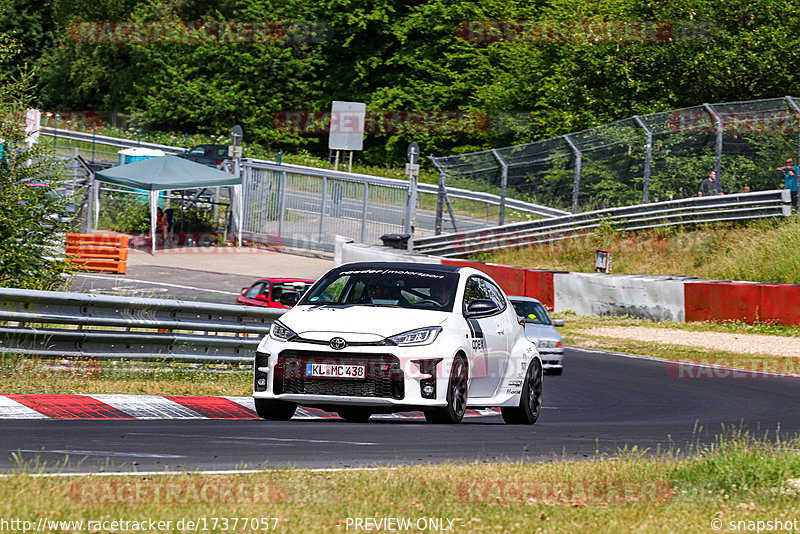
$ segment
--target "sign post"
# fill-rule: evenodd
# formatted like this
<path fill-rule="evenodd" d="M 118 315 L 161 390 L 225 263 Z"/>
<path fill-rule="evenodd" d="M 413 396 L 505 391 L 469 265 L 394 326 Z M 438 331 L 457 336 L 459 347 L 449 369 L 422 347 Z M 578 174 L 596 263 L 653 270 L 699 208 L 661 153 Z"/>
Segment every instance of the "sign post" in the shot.
<path fill-rule="evenodd" d="M 413 244 L 416 221 L 417 183 L 417 179 L 419 172 L 419 163 L 418 165 L 420 150 L 418 145 L 415 141 L 409 144 L 407 155 L 409 163 L 406 166 L 409 178 L 409 188 L 406 211 L 406 233 L 410 235 L 408 242 L 408 251 L 413 250 Z"/>
<path fill-rule="evenodd" d="M 329 136 L 329 150 L 335 151 L 335 159 L 334 170 L 338 170 L 339 156 L 339 151 L 349 151 L 348 173 L 352 168 L 352 152 L 363 150 L 364 127 L 366 112 L 366 104 L 359 102 L 333 101 L 331 109 Z"/>
<path fill-rule="evenodd" d="M 229 157 L 233 157 L 232 173 L 239 178 L 241 173 L 240 168 L 242 152 L 241 144 L 243 139 L 243 131 L 241 125 L 235 125 L 231 130 L 231 144 L 229 147 Z M 242 247 L 242 204 L 243 200 L 242 197 L 243 191 L 241 185 L 234 185 L 233 189 L 235 197 L 231 199 L 232 218 L 235 224 L 232 225 L 232 231 L 235 229 L 237 237 L 237 246 Z"/>

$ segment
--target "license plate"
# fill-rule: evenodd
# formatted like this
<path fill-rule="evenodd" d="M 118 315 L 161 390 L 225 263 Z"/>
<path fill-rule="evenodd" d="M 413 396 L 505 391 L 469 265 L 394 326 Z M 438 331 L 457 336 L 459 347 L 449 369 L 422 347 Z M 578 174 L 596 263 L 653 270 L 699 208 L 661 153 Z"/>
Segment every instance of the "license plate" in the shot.
<path fill-rule="evenodd" d="M 365 366 L 361 365 L 347 365 L 325 364 L 314 364 L 308 363 L 306 369 L 306 376 L 311 377 L 321 377 L 363 379 L 365 378 Z"/>

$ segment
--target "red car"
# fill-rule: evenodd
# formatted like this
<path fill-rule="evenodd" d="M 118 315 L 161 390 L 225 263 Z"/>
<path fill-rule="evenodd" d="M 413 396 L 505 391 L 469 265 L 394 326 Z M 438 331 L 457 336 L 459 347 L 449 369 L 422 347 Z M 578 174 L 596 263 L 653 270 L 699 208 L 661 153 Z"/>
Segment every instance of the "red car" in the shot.
<path fill-rule="evenodd" d="M 301 296 L 314 282 L 314 280 L 289 278 L 264 278 L 257 281 L 249 287 L 243 288 L 241 295 L 237 296 L 236 303 L 238 304 L 271 308 L 286 309 L 290 308 L 280 303 L 280 297 L 285 292 L 298 292 Z"/>

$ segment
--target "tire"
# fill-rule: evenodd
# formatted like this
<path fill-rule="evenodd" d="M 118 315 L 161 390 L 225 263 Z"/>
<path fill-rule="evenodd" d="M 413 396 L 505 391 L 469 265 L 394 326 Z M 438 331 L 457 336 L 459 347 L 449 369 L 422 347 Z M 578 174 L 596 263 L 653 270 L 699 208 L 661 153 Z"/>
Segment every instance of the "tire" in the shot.
<path fill-rule="evenodd" d="M 266 420 L 279 421 L 287 421 L 291 419 L 297 408 L 296 404 L 283 401 L 263 399 L 254 398 L 256 411 L 259 417 Z"/>
<path fill-rule="evenodd" d="M 537 359 L 533 359 L 530 364 L 520 396 L 520 403 L 518 407 L 513 407 L 501 408 L 503 420 L 508 424 L 526 424 L 531 425 L 535 423 L 539 416 L 541 408 L 542 388 L 542 371 L 541 362 Z"/>
<path fill-rule="evenodd" d="M 468 370 L 466 361 L 464 357 L 458 356 L 454 360 L 447 389 L 447 406 L 442 408 L 432 408 L 424 410 L 424 414 L 427 422 L 439 424 L 455 424 L 460 423 L 465 414 L 468 397 Z"/>
<path fill-rule="evenodd" d="M 337 411 L 339 417 L 349 422 L 359 423 L 363 423 L 367 422 L 373 412 L 369 408 L 357 406 L 340 407 Z"/>

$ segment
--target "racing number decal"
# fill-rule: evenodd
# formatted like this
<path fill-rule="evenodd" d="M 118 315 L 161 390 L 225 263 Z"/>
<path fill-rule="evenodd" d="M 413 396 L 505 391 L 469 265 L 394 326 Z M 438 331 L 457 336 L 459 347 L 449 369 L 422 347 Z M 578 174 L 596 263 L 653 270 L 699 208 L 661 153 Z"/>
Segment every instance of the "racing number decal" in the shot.
<path fill-rule="evenodd" d="M 483 351 L 485 348 L 484 334 L 479 323 L 476 319 L 468 319 L 472 340 L 472 347 L 474 351 Z"/>
<path fill-rule="evenodd" d="M 471 366 L 473 370 L 473 376 L 480 377 L 484 377 L 488 376 L 489 368 L 489 363 L 487 357 L 487 348 L 483 331 L 477 319 L 467 319 L 472 339 L 472 346 L 473 352 Z"/>

